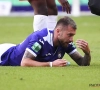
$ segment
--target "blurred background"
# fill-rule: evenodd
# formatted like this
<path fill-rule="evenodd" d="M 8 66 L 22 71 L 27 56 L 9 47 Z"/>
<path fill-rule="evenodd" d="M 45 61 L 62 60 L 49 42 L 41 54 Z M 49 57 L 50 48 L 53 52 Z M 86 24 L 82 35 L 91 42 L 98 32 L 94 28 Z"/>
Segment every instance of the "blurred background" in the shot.
<path fill-rule="evenodd" d="M 12 0 L 0 0 L 0 16 L 33 16 L 34 11 L 30 5 L 27 1 Z M 69 15 L 75 16 L 86 15 L 92 15 L 90 12 L 88 8 L 88 0 L 68 0 L 71 6 L 71 10 L 73 12 Z M 62 12 L 62 8 L 58 1 L 59 0 L 55 0 L 56 2 L 59 13 L 57 14 L 62 15 L 66 15 L 66 12 Z"/>

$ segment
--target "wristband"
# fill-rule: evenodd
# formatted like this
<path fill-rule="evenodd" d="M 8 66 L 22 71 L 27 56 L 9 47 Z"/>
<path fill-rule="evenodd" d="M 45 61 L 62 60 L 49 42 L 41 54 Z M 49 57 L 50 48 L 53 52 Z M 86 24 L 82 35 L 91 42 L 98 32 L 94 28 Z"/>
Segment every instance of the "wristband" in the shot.
<path fill-rule="evenodd" d="M 52 62 L 49 62 L 50 67 L 52 67 Z"/>

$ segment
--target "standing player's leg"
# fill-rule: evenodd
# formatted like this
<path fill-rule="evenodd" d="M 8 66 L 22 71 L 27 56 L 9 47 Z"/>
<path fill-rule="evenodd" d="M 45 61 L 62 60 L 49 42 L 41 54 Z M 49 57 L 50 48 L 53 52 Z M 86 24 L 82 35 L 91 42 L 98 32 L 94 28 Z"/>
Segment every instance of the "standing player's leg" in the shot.
<path fill-rule="evenodd" d="M 47 4 L 48 11 L 47 24 L 47 28 L 53 30 L 55 28 L 57 21 L 57 17 L 58 11 L 56 5 L 55 0 L 46 0 Z"/>
<path fill-rule="evenodd" d="M 40 30 L 44 28 L 48 28 L 47 27 L 46 23 L 47 24 L 46 22 L 48 13 L 46 2 L 46 0 L 28 0 L 32 7 L 33 7 L 34 11 L 34 18 L 33 27 L 34 31 Z"/>

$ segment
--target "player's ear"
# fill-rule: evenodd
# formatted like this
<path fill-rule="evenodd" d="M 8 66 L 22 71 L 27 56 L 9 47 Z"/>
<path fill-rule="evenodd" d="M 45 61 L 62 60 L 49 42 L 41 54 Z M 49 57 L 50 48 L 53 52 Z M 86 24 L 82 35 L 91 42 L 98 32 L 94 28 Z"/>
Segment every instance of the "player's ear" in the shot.
<path fill-rule="evenodd" d="M 56 30 L 58 35 L 60 35 L 60 29 L 58 27 Z"/>
<path fill-rule="evenodd" d="M 62 31 L 59 27 L 57 34 L 58 32 L 58 38 L 61 38 L 62 32 Z"/>

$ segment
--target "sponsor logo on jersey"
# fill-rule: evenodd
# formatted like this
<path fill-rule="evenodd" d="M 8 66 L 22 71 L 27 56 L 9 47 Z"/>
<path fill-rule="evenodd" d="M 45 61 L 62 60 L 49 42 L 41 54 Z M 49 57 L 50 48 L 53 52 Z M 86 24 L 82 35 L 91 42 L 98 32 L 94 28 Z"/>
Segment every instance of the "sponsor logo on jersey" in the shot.
<path fill-rule="evenodd" d="M 52 55 L 50 54 L 52 53 L 48 53 L 48 54 L 45 55 L 47 56 Z"/>
<path fill-rule="evenodd" d="M 36 52 L 37 52 L 41 49 L 41 45 L 37 42 L 35 42 L 31 48 Z"/>

